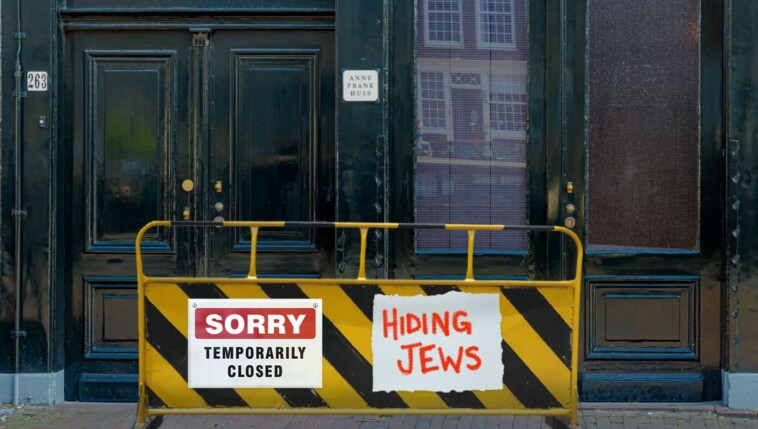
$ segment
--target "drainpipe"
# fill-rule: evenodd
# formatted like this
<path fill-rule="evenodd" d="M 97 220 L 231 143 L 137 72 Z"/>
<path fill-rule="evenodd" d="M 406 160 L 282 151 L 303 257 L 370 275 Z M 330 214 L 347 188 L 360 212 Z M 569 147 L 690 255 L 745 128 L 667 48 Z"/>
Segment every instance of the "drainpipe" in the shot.
<path fill-rule="evenodd" d="M 14 219 L 14 272 L 15 294 L 15 312 L 13 337 L 15 358 L 13 395 L 13 404 L 20 404 L 20 338 L 26 334 L 21 329 L 21 302 L 22 296 L 21 289 L 22 285 L 21 274 L 21 235 L 22 219 L 26 216 L 26 212 L 22 208 L 22 163 L 23 159 L 22 154 L 22 99 L 24 95 L 22 81 L 23 76 L 21 63 L 22 41 L 25 36 L 21 27 L 21 0 L 16 0 L 17 32 L 15 36 L 17 40 L 17 50 L 14 70 L 15 84 L 14 150 L 15 174 L 15 200 L 12 215 Z"/>

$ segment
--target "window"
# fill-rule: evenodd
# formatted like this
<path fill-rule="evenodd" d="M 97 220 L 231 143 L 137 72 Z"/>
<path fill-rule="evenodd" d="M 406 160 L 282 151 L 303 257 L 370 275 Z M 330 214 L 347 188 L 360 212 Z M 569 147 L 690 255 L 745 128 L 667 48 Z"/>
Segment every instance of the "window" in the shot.
<path fill-rule="evenodd" d="M 490 83 L 490 121 L 493 132 L 497 134 L 504 133 L 515 133 L 522 136 L 525 131 L 526 121 L 526 82 L 524 77 L 496 77 L 492 76 Z"/>
<path fill-rule="evenodd" d="M 514 33 L 514 19 L 513 0 L 477 0 L 477 18 L 478 24 L 477 41 L 480 46 L 487 47 L 504 47 L 509 48 L 515 46 Z"/>
<path fill-rule="evenodd" d="M 420 98 L 420 119 L 423 124 L 423 128 L 440 129 L 445 129 L 446 125 L 446 118 L 444 82 L 444 77 L 443 73 L 427 72 L 421 72 L 419 76 Z"/>
<path fill-rule="evenodd" d="M 426 0 L 426 43 L 430 45 L 459 45 L 463 42 L 461 26 L 461 17 L 462 13 L 460 0 Z"/>
<path fill-rule="evenodd" d="M 420 14 L 417 27 L 416 86 L 416 118 L 415 207 L 416 222 L 427 223 L 527 224 L 527 157 L 526 124 L 527 96 L 526 1 L 495 0 L 416 0 Z M 467 237 L 465 233 L 430 229 L 415 231 L 415 246 L 418 253 L 447 254 L 466 253 Z M 476 235 L 476 252 L 523 254 L 527 249 L 527 235 L 519 231 L 481 232 Z M 473 38 L 467 49 L 462 49 L 464 34 Z M 454 48 L 440 49 L 441 45 Z"/>

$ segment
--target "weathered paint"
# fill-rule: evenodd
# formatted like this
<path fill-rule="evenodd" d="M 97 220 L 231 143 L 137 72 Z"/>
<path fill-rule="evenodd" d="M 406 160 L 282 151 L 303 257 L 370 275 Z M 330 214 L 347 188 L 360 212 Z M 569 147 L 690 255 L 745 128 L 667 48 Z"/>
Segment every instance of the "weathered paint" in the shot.
<path fill-rule="evenodd" d="M 0 330 L 4 339 L 0 348 L 0 372 L 14 372 L 14 349 L 10 334 L 14 328 L 16 285 L 14 263 L 20 263 L 21 330 L 27 333 L 20 341 L 20 371 L 24 373 L 53 373 L 63 368 L 61 314 L 63 296 L 57 292 L 62 291 L 64 277 L 60 275 L 63 254 L 54 252 L 56 234 L 60 232 L 50 213 L 60 209 L 53 178 L 58 173 L 53 164 L 52 140 L 56 129 L 52 102 L 55 96 L 54 82 L 57 77 L 53 55 L 55 48 L 54 25 L 56 10 L 54 2 L 44 2 L 28 8 L 28 3 L 22 2 L 21 23 L 23 33 L 21 59 L 25 79 L 25 72 L 31 70 L 48 71 L 52 85 L 48 92 L 29 92 L 22 99 L 22 113 L 23 133 L 19 136 L 22 165 L 15 165 L 14 132 L 14 67 L 17 49 L 16 2 L 4 1 L 2 5 L 2 98 L 4 107 L 2 111 L 2 163 L 3 179 L 0 185 L 0 235 L 2 242 L 0 293 Z M 16 169 L 20 169 L 23 207 L 14 207 Z M 11 210 L 26 210 L 27 216 L 20 221 L 21 231 L 15 231 L 15 220 Z M 21 239 L 21 258 L 16 262 L 14 241 L 17 232 Z M 46 116 L 45 127 L 39 126 L 40 116 Z"/>
<path fill-rule="evenodd" d="M 730 98 L 729 145 L 727 149 L 729 166 L 728 175 L 729 196 L 726 205 L 729 221 L 728 235 L 729 243 L 729 253 L 725 263 L 729 270 L 729 279 L 727 292 L 728 310 L 725 315 L 729 335 L 725 346 L 728 351 L 725 367 L 729 372 L 758 372 L 758 332 L 755 328 L 758 324 L 758 130 L 758 37 L 758 29 L 755 25 L 758 15 L 758 4 L 748 0 L 732 0 L 730 14 L 730 47 L 729 68 Z"/>
<path fill-rule="evenodd" d="M 625 263 L 643 265 L 662 275 L 681 274 L 708 258 L 705 276 L 712 285 L 727 281 L 723 271 L 730 269 L 723 307 L 711 300 L 725 330 L 722 338 L 706 346 L 723 352 L 722 366 L 730 372 L 758 372 L 758 333 L 746 328 L 758 325 L 758 236 L 753 229 L 758 210 L 755 188 L 758 165 L 756 138 L 758 54 L 754 42 L 758 34 L 752 23 L 758 14 L 758 6 L 747 0 L 727 1 L 728 32 L 712 31 L 703 36 L 703 100 L 710 100 L 703 112 L 713 119 L 703 123 L 703 141 L 713 143 L 706 148 L 714 180 L 703 182 L 709 188 L 702 205 L 719 206 L 718 214 L 700 219 L 711 239 L 723 232 L 722 246 L 714 246 L 673 270 L 665 255 L 615 257 L 596 266 L 597 273 L 620 271 Z M 29 94 L 24 100 L 23 170 L 24 208 L 29 216 L 22 221 L 22 328 L 28 335 L 20 340 L 23 373 L 56 373 L 64 368 L 65 298 L 70 275 L 66 223 L 70 190 L 66 189 L 69 133 L 64 120 L 67 113 L 57 91 L 64 62 L 60 10 L 90 20 L 93 25 L 116 26 L 125 22 L 124 3 L 106 0 L 73 0 L 67 1 L 23 2 L 23 70 L 49 70 L 52 84 L 49 92 Z M 413 222 L 414 57 L 413 2 L 404 0 L 364 3 L 337 1 L 338 72 L 344 69 L 378 69 L 383 87 L 379 104 L 337 104 L 337 163 L 323 166 L 335 172 L 334 220 Z M 561 223 L 561 207 L 570 201 L 577 206 L 577 225 L 584 225 L 583 188 L 584 154 L 584 79 L 585 1 L 533 0 L 530 18 L 530 105 L 529 210 L 532 223 Z M 12 373 L 14 358 L 7 334 L 13 327 L 16 288 L 14 276 L 14 202 L 13 69 L 16 43 L 15 0 L 2 0 L 2 179 L 0 183 L 0 336 L 0 373 Z M 466 264 L 460 256 L 414 255 L 411 233 L 398 230 L 387 244 L 383 237 L 369 236 L 367 278 L 385 275 L 375 266 L 388 267 L 390 274 L 401 278 L 424 273 L 425 266 L 448 275 Z M 279 3 L 272 0 L 248 1 L 139 0 L 128 7 L 150 6 L 140 13 L 156 16 L 163 26 L 176 25 L 176 19 L 161 9 L 175 4 L 190 11 L 187 16 L 204 16 L 215 10 L 270 9 Z M 509 256 L 504 263 L 524 274 L 542 278 L 561 272 L 562 244 L 534 236 L 529 256 Z M 358 271 L 356 246 L 328 254 L 332 267 L 344 263 L 345 276 Z M 301 15 L 329 13 L 331 1 L 292 0 Z M 723 21 L 721 1 L 703 1 L 704 22 L 714 26 Z M 719 94 L 723 67 L 730 71 L 727 102 L 722 105 Z M 504 259 L 486 258 L 476 268 L 482 274 L 492 273 Z M 577 185 L 573 197 L 560 193 L 569 179 Z M 728 155 L 728 171 L 719 160 L 723 147 Z M 118 15 L 122 23 L 105 20 L 109 12 Z M 728 52 L 723 57 L 724 33 L 729 36 Z M 47 116 L 46 128 L 38 127 L 39 115 Z M 720 227 L 726 212 L 730 218 L 723 231 Z M 720 175 L 732 177 L 741 172 L 736 184 Z M 721 121 L 723 106 L 727 106 L 729 117 Z M 711 263 L 723 255 L 723 266 Z M 722 253 L 728 243 L 729 254 Z"/>
<path fill-rule="evenodd" d="M 172 414 L 325 413 L 367 413 L 378 409 L 387 414 L 431 413 L 563 415 L 576 424 L 579 332 L 578 313 L 581 297 L 583 251 L 581 243 L 575 233 L 563 227 L 551 226 L 424 224 L 269 222 L 189 222 L 153 221 L 143 227 L 137 236 L 136 259 L 139 293 L 139 357 L 140 396 L 137 421 L 143 425 L 146 416 Z M 375 295 L 425 296 L 443 294 L 451 291 L 470 293 L 489 293 L 498 298 L 494 303 L 500 310 L 501 353 L 493 353 L 509 368 L 495 384 L 494 392 L 464 390 L 449 392 L 419 391 L 376 391 L 371 368 L 377 355 L 370 350 Z M 188 299 L 210 298 L 218 299 L 241 298 L 254 299 L 309 298 L 323 301 L 323 371 L 328 377 L 318 389 L 242 389 L 238 388 L 194 389 L 189 387 L 187 377 Z M 354 279 L 254 278 L 239 279 L 220 277 L 210 278 L 149 276 L 144 271 L 142 241 L 147 231 L 157 227 L 213 226 L 223 228 L 243 226 L 257 229 L 279 226 L 357 229 L 361 231 L 359 275 Z M 468 231 L 471 239 L 467 255 L 470 262 L 474 255 L 473 237 L 476 231 L 507 230 L 559 232 L 577 248 L 573 277 L 565 280 L 540 281 L 516 280 L 474 280 L 471 265 L 465 281 L 443 280 L 379 279 L 368 282 L 362 275 L 367 244 L 365 239 L 367 230 L 398 229 L 443 229 Z M 250 257 L 250 272 L 255 273 L 256 258 L 254 252 Z"/>

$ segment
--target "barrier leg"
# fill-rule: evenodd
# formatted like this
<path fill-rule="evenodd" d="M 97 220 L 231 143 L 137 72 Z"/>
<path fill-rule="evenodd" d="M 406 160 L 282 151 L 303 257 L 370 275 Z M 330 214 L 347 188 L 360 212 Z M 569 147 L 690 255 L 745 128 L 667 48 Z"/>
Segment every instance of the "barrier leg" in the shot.
<path fill-rule="evenodd" d="M 573 425 L 569 420 L 561 417 L 545 417 L 545 421 L 547 425 L 553 429 L 579 429 L 580 427 L 576 421 Z"/>
<path fill-rule="evenodd" d="M 147 407 L 146 402 L 146 394 L 144 384 L 140 383 L 139 386 L 139 397 L 136 422 L 132 429 L 156 429 L 163 423 L 163 415 L 156 416 L 148 420 L 146 419 L 145 412 Z"/>
<path fill-rule="evenodd" d="M 146 422 L 140 423 L 135 424 L 134 429 L 156 429 L 162 424 L 163 420 L 163 416 L 159 415 L 152 418 Z"/>

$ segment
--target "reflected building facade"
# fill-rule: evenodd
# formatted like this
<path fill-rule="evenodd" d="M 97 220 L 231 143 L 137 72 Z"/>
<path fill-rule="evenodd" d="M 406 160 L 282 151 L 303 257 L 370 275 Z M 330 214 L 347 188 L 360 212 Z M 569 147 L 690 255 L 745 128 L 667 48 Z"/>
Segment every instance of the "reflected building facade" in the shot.
<path fill-rule="evenodd" d="M 526 213 L 527 51 L 526 1 L 522 0 L 417 0 L 417 74 L 416 208 L 418 222 L 451 223 L 526 224 Z M 418 232 L 416 247 L 419 252 L 463 251 L 466 247 L 466 237 L 463 233 L 423 230 Z M 526 251 L 526 236 L 520 232 L 477 234 L 476 247 L 479 252 Z"/>

